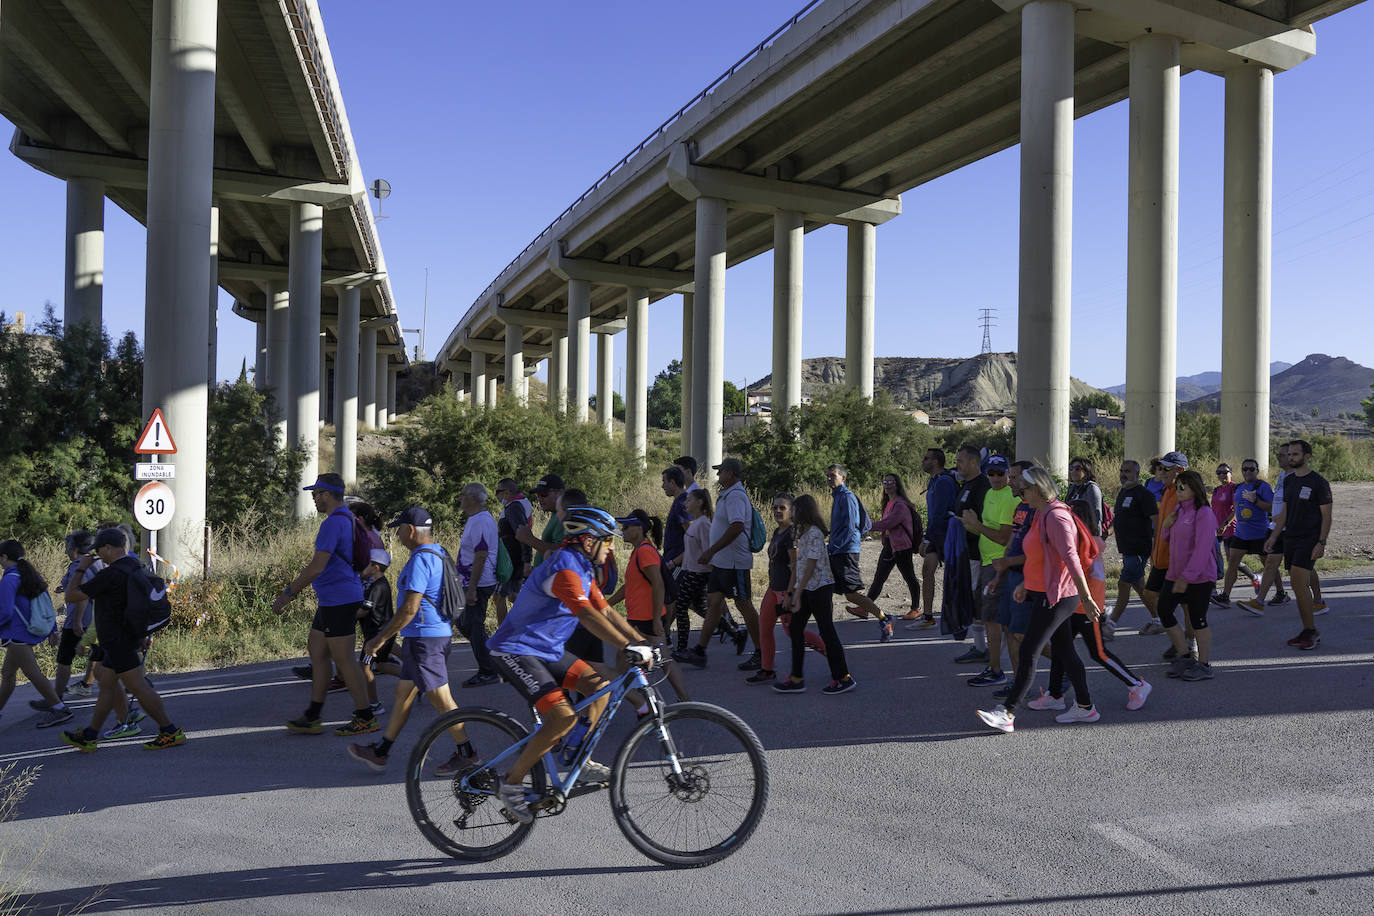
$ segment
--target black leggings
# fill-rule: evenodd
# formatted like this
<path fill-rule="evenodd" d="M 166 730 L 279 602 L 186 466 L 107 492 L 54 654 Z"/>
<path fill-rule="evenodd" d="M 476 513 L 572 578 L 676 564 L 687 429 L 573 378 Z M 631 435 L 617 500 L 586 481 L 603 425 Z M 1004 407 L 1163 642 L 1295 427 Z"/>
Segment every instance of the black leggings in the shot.
<path fill-rule="evenodd" d="M 1064 597 L 1051 607 L 1044 592 L 1027 591 L 1027 600 L 1032 607 L 1028 629 L 1021 644 L 1016 677 L 1004 706 L 1010 714 L 1020 704 L 1034 679 L 1037 659 L 1047 644 L 1052 647 L 1054 661 L 1060 665 L 1074 687 L 1076 702 L 1083 707 L 1092 706 L 1085 668 L 1075 649 L 1073 629 L 1066 624 L 1077 608 L 1080 600 L 1076 594 Z"/>
<path fill-rule="evenodd" d="M 56 662 L 60 665 L 71 666 L 75 659 L 77 650 L 82 638 L 75 635 L 72 630 L 64 628 L 61 632 L 57 653 Z"/>
<path fill-rule="evenodd" d="M 1089 621 L 1085 614 L 1074 613 L 1065 625 L 1076 635 L 1082 637 L 1088 648 L 1089 653 L 1096 662 L 1130 687 L 1136 686 L 1140 681 L 1123 662 L 1106 648 L 1101 634 L 1100 621 Z M 1049 682 L 1049 693 L 1056 698 L 1063 697 L 1063 668 L 1056 653 L 1052 659 Z"/>
<path fill-rule="evenodd" d="M 1160 620 L 1167 629 L 1178 625 L 1176 610 L 1181 604 L 1186 608 L 1190 624 L 1194 631 L 1208 628 L 1206 617 L 1210 598 L 1215 583 L 1203 583 L 1187 584 L 1183 593 L 1174 593 L 1175 582 L 1166 579 L 1163 590 L 1159 593 L 1157 609 Z"/>
<path fill-rule="evenodd" d="M 802 590 L 799 609 L 792 614 L 789 630 L 791 641 L 791 675 L 798 679 L 803 678 L 806 623 L 814 616 L 821 637 L 826 647 L 826 657 L 833 681 L 843 680 L 849 674 L 842 644 L 839 639 L 833 621 L 832 586 L 827 585 L 815 590 Z"/>
<path fill-rule="evenodd" d="M 691 628 L 689 612 L 694 610 L 699 617 L 705 617 L 707 612 L 706 586 L 708 577 L 707 573 L 699 573 L 682 570 L 677 574 L 677 594 L 675 606 L 675 614 L 677 629 L 677 647 L 679 651 L 686 651 Z"/>
<path fill-rule="evenodd" d="M 919 607 L 920 593 L 920 584 L 915 571 L 913 559 L 913 549 L 909 548 L 901 551 L 894 551 L 885 540 L 868 594 L 869 600 L 876 600 L 892 569 L 896 567 L 907 585 L 910 595 L 910 607 L 914 610 Z"/>

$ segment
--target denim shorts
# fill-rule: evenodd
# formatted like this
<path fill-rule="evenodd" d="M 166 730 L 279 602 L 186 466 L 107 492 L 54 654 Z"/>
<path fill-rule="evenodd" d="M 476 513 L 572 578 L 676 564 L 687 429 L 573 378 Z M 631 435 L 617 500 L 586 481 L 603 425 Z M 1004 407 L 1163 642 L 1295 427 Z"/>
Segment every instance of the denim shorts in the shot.
<path fill-rule="evenodd" d="M 1118 581 L 1131 585 L 1140 585 L 1144 580 L 1146 564 L 1149 556 L 1141 555 L 1123 555 L 1122 560 L 1122 571 Z"/>
<path fill-rule="evenodd" d="M 1024 576 L 1017 568 L 1009 568 L 1006 573 L 1003 580 L 1000 594 L 997 621 L 1002 627 L 1012 634 L 1023 635 L 1027 632 L 1031 613 L 1031 601 L 1019 602 L 1015 601 L 1013 596 L 1016 589 L 1024 583 Z"/>

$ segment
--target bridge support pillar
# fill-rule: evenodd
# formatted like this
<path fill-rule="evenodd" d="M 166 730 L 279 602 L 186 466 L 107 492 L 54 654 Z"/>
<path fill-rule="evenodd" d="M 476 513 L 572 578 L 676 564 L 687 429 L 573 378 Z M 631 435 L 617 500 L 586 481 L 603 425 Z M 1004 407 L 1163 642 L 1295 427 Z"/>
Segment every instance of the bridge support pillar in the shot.
<path fill-rule="evenodd" d="M 1065 0 L 1034 0 L 1022 10 L 1021 144 L 1017 436 L 1017 456 L 1041 462 L 1055 474 L 1067 475 L 1069 424 L 1069 366 L 1074 86 L 1074 6 Z"/>
<path fill-rule="evenodd" d="M 471 354 L 471 370 L 470 377 L 471 381 L 472 403 L 474 407 L 485 407 L 487 399 L 487 369 L 486 364 L 487 358 L 485 353 L 473 350 Z"/>
<path fill-rule="evenodd" d="M 170 460 L 178 467 L 176 479 L 168 481 L 176 500 L 175 518 L 159 538 L 159 553 L 182 572 L 199 569 L 198 557 L 203 549 L 206 502 L 207 428 L 206 343 L 208 336 L 205 298 L 210 282 L 208 257 L 213 159 L 217 22 L 217 1 L 204 0 L 154 0 L 152 11 L 147 179 L 144 415 L 159 407 L 175 435 L 178 451 Z"/>
<path fill-rule="evenodd" d="M 217 364 L 218 306 L 219 293 L 218 278 L 219 244 L 219 207 L 211 207 L 210 213 L 209 272 L 208 299 L 208 347 L 207 378 L 208 391 L 211 397 L 217 386 L 218 377 Z"/>
<path fill-rule="evenodd" d="M 527 381 L 524 371 L 523 340 L 524 326 L 507 323 L 505 331 L 505 370 L 507 394 L 514 398 L 515 402 L 523 407 L 527 402 Z"/>
<path fill-rule="evenodd" d="M 323 429 L 329 417 L 329 383 L 327 345 L 327 334 L 322 330 L 319 336 L 319 380 L 317 414 L 317 428 Z"/>
<path fill-rule="evenodd" d="M 681 402 L 680 406 L 681 422 L 680 448 L 684 455 L 691 455 L 694 444 L 692 433 L 692 413 L 694 373 L 695 308 L 695 297 L 693 293 L 683 293 L 682 298 L 682 319 Z"/>
<path fill-rule="evenodd" d="M 723 454 L 724 317 L 725 295 L 727 201 L 718 198 L 700 197 L 696 199 L 694 337 L 693 347 L 692 454 L 702 467 L 708 468 L 720 462 Z"/>
<path fill-rule="evenodd" d="M 588 418 L 589 383 L 590 375 L 590 284 L 587 280 L 570 279 L 568 285 L 567 384 L 569 410 L 573 419 L 579 422 L 586 422 Z"/>
<path fill-rule="evenodd" d="M 614 336 L 610 334 L 597 334 L 597 421 L 609 434 L 613 431 Z"/>
<path fill-rule="evenodd" d="M 261 320 L 255 322 L 255 349 L 254 382 L 255 388 L 260 392 L 266 389 L 267 385 L 267 319 L 265 314 Z"/>
<path fill-rule="evenodd" d="M 376 426 L 376 359 L 377 329 L 364 327 L 360 334 L 359 365 L 359 420 L 363 427 L 370 430 Z"/>
<path fill-rule="evenodd" d="M 1269 451 L 1272 174 L 1273 70 L 1251 65 L 1225 73 L 1223 216 L 1223 325 L 1227 330 L 1223 349 L 1221 404 L 1221 457 L 1229 461 L 1255 458 L 1264 471 Z"/>
<path fill-rule="evenodd" d="M 467 378 L 466 373 L 459 372 L 455 372 L 453 376 L 453 388 L 455 399 L 462 403 L 467 403 L 469 399 L 468 397 Z"/>
<path fill-rule="evenodd" d="M 63 316 L 64 328 L 87 322 L 98 334 L 102 327 L 103 315 L 104 185 L 99 179 L 73 178 L 67 180 L 66 201 L 64 304 Z"/>
<path fill-rule="evenodd" d="M 287 415 L 288 411 L 288 374 L 290 362 L 289 339 L 289 311 L 290 299 L 288 289 L 279 281 L 272 281 L 267 284 L 266 345 L 266 386 L 273 400 L 274 422 L 277 444 L 283 447 L 289 447 Z"/>
<path fill-rule="evenodd" d="M 1177 271 L 1180 41 L 1172 36 L 1150 35 L 1132 40 L 1129 46 L 1130 84 L 1127 326 L 1132 329 L 1131 342 L 1126 351 L 1126 402 L 1125 457 L 1143 461 L 1174 449 L 1175 430 L 1177 339 Z"/>
<path fill-rule="evenodd" d="M 290 305 L 288 322 L 289 376 L 288 422 L 288 441 L 305 449 L 306 460 L 300 472 L 293 516 L 298 520 L 310 519 L 317 513 L 311 493 L 300 488 L 313 483 L 318 474 L 319 360 L 323 209 L 318 204 L 294 203 L 291 208 L 290 225 L 290 260 L 288 274 Z"/>
<path fill-rule="evenodd" d="M 388 368 L 387 404 L 388 420 L 389 424 L 395 422 L 397 418 L 397 390 L 399 374 L 399 366 L 393 366 Z"/>
<path fill-rule="evenodd" d="M 359 332 L 361 291 L 359 287 L 351 286 L 340 290 L 338 308 L 338 342 L 335 357 L 334 412 L 335 436 L 335 470 L 343 479 L 346 487 L 354 486 L 357 478 L 356 456 L 357 452 L 358 407 Z"/>
<path fill-rule="evenodd" d="M 568 408 L 568 339 L 566 331 L 553 329 L 548 368 L 549 407 L 556 412 L 566 412 Z"/>
<path fill-rule="evenodd" d="M 388 385 L 389 371 L 388 355 L 384 352 L 377 352 L 376 359 L 375 379 L 376 383 L 376 402 L 375 406 L 376 426 L 378 430 L 385 430 L 388 425 Z"/>
<path fill-rule="evenodd" d="M 773 336 L 771 394 L 771 408 L 774 419 L 780 419 L 801 403 L 801 362 L 804 222 L 801 212 L 781 211 L 774 215 Z"/>
<path fill-rule="evenodd" d="M 647 349 L 649 295 L 647 290 L 639 287 L 629 287 L 627 293 L 626 376 L 625 380 L 626 430 L 626 445 L 643 465 L 645 459 L 647 440 Z"/>
<path fill-rule="evenodd" d="M 845 380 L 848 387 L 856 388 L 866 398 L 871 399 L 873 395 L 873 370 L 876 226 L 869 223 L 855 223 L 848 226 L 847 251 L 846 352 Z"/>
<path fill-rule="evenodd" d="M 495 406 L 498 400 L 498 376 L 493 372 L 487 376 L 487 388 L 486 403 L 488 407 Z"/>

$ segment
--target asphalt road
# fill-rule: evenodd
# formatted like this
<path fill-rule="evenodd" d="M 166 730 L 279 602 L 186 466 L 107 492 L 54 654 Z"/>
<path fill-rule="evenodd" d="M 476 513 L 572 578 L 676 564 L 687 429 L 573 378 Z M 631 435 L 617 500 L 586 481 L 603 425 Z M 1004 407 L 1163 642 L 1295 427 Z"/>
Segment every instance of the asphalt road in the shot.
<path fill-rule="evenodd" d="M 743 685 L 732 653 L 716 650 L 707 669 L 687 673 L 698 698 L 730 707 L 753 725 L 768 749 L 774 789 L 762 828 L 738 854 L 705 870 L 665 870 L 639 855 L 616 830 L 604 793 L 575 799 L 562 816 L 540 821 L 528 844 L 496 863 L 468 864 L 440 857 L 413 827 L 405 804 L 400 762 L 431 711 L 425 706 L 400 739 L 391 772 L 376 777 L 344 755 L 347 738 L 289 736 L 278 723 L 302 709 L 307 690 L 281 663 L 157 678 L 170 709 L 192 738 L 183 748 L 147 753 L 133 740 L 109 743 L 89 757 L 57 746 L 57 733 L 36 730 L 21 688 L 0 718 L 0 762 L 42 766 L 40 779 L 12 822 L 0 829 L 0 868 L 12 879 L 34 852 L 47 847 L 28 876 L 32 912 L 63 913 L 84 902 L 84 912 L 331 913 L 1085 913 L 1370 913 L 1374 896 L 1374 712 L 1374 566 L 1329 579 L 1321 648 L 1306 654 L 1283 645 L 1299 628 L 1291 605 L 1255 620 L 1235 610 L 1213 612 L 1215 680 L 1190 685 L 1163 678 L 1163 637 L 1118 636 L 1114 650 L 1157 687 L 1144 710 L 1126 712 L 1124 686 L 1089 664 L 1102 721 L 1096 725 L 1056 726 L 1049 713 L 1023 712 L 1013 736 L 988 731 L 972 715 L 988 690 L 965 686 L 975 669 L 950 663 L 958 648 L 944 637 L 908 634 L 881 646 L 871 623 L 850 620 L 839 627 L 860 689 L 839 697 L 823 697 L 824 661 L 808 654 L 811 693 L 793 697 Z M 519 712 L 514 691 L 498 686 L 459 692 L 464 701 Z M 451 670 L 456 681 L 472 670 L 466 646 L 456 646 Z M 348 701 L 335 694 L 325 716 L 342 722 Z"/>

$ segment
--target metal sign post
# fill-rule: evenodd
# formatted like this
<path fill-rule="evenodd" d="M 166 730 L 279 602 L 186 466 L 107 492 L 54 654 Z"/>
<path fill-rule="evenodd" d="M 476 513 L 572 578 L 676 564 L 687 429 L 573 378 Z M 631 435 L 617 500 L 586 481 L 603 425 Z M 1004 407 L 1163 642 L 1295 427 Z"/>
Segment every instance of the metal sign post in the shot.
<path fill-rule="evenodd" d="M 160 408 L 156 407 L 135 443 L 134 453 L 151 456 L 149 462 L 135 464 L 135 480 L 150 481 L 141 487 L 135 497 L 133 508 L 135 519 L 149 534 L 150 569 L 157 574 L 157 532 L 169 525 L 175 510 L 174 492 L 163 481 L 175 479 L 176 465 L 159 463 L 159 455 L 176 454 L 177 450 L 173 437 Z"/>

